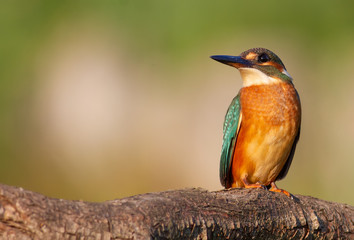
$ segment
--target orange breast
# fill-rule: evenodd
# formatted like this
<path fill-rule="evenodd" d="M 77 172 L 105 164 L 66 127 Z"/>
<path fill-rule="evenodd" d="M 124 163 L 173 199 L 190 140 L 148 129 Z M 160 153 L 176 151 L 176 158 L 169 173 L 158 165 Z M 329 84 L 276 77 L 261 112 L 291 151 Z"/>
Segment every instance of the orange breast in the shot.
<path fill-rule="evenodd" d="M 243 187 L 242 178 L 247 176 L 247 180 L 251 183 L 261 183 L 266 185 L 275 180 L 285 163 L 289 155 L 291 148 L 300 125 L 301 115 L 301 111 L 300 102 L 295 89 L 292 84 L 286 83 L 280 83 L 278 84 L 249 86 L 241 89 L 240 94 L 242 121 L 235 148 L 232 166 L 233 182 L 232 187 Z"/>

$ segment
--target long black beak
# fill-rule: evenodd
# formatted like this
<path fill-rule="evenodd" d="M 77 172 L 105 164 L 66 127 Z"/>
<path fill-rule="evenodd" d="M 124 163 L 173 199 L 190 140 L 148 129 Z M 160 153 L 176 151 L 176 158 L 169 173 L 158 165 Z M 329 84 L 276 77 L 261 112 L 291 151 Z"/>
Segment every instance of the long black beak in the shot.
<path fill-rule="evenodd" d="M 234 67 L 239 68 L 244 68 L 251 67 L 253 63 L 239 56 L 220 55 L 214 55 L 210 57 L 217 61 Z"/>

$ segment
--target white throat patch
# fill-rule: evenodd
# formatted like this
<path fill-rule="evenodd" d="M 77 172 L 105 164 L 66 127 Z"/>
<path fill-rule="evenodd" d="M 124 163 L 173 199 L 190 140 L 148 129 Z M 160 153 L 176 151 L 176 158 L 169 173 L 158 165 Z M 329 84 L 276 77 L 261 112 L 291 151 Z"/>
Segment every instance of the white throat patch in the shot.
<path fill-rule="evenodd" d="M 285 69 L 281 72 L 286 75 L 290 78 L 292 79 L 291 75 L 285 70 Z"/>
<path fill-rule="evenodd" d="M 279 79 L 273 78 L 268 76 L 259 70 L 258 69 L 250 68 L 239 68 L 243 82 L 243 86 L 246 87 L 256 85 L 266 85 L 271 84 L 280 83 L 283 82 Z"/>

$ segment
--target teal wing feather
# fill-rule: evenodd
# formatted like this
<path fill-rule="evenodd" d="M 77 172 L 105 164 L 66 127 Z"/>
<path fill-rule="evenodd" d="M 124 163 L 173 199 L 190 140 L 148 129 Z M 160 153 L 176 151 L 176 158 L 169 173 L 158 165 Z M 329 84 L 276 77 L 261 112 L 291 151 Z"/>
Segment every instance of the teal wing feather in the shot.
<path fill-rule="evenodd" d="M 231 168 L 234 150 L 235 145 L 240 126 L 242 116 L 241 115 L 241 106 L 239 93 L 232 101 L 229 107 L 225 117 L 223 129 L 223 140 L 221 157 L 220 162 L 220 179 L 221 183 L 224 187 L 229 188 L 231 184 L 232 179 L 231 172 Z"/>

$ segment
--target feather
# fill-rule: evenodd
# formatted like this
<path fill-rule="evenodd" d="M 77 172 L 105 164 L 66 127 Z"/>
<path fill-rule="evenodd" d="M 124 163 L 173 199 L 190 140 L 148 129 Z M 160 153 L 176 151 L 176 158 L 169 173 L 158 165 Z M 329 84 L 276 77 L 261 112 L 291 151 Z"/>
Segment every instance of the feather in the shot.
<path fill-rule="evenodd" d="M 227 188 L 231 186 L 232 180 L 231 167 L 233 158 L 234 148 L 236 143 L 237 135 L 239 131 L 242 117 L 240 99 L 240 94 L 238 94 L 232 101 L 227 111 L 224 122 L 223 131 L 223 138 L 222 151 L 220 161 L 220 181 L 223 186 Z"/>

